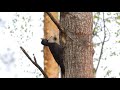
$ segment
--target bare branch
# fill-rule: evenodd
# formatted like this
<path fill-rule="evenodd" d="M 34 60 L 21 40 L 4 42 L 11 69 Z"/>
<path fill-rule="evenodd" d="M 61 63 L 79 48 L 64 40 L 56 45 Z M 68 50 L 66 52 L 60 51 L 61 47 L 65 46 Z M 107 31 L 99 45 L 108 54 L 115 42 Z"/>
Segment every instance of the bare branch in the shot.
<path fill-rule="evenodd" d="M 99 35 L 96 34 L 99 32 L 95 32 L 97 33 L 93 35 L 97 37 L 100 39 L 100 42 L 94 44 L 97 45 L 103 43 L 103 42 L 99 36 Z M 105 26 L 105 27 L 107 31 L 109 36 L 107 40 L 103 41 L 106 42 L 110 40 L 110 33 L 109 29 Z M 102 30 L 101 29 L 101 31 L 102 31 Z"/>
<path fill-rule="evenodd" d="M 68 35 L 67 35 L 62 26 L 60 26 L 60 25 L 50 12 L 46 12 L 44 13 L 48 13 L 47 14 L 55 24 L 59 30 L 60 32 L 66 34 L 72 41 L 76 41 L 74 40 Z"/>
<path fill-rule="evenodd" d="M 31 59 L 31 58 L 22 46 L 20 46 L 21 49 L 31 62 L 41 71 L 45 78 L 49 78 L 48 77 L 47 75 L 39 65 Z M 35 60 L 35 59 L 34 58 L 34 60 Z"/>
<path fill-rule="evenodd" d="M 104 29 L 104 38 L 102 43 L 101 50 L 99 58 L 97 67 L 95 72 L 97 72 L 100 62 L 103 52 L 103 49 L 106 37 L 105 24 L 104 11 L 103 13 L 103 17 Z"/>
<path fill-rule="evenodd" d="M 59 23 L 57 21 L 50 12 L 46 12 L 47 14 L 55 24 L 60 31 L 61 32 L 63 33 L 63 30 Z"/>
<path fill-rule="evenodd" d="M 106 42 L 110 40 L 110 35 L 111 37 L 109 29 L 107 29 L 109 28 L 105 26 L 109 34 L 109 38 L 106 40 L 104 41 Z"/>

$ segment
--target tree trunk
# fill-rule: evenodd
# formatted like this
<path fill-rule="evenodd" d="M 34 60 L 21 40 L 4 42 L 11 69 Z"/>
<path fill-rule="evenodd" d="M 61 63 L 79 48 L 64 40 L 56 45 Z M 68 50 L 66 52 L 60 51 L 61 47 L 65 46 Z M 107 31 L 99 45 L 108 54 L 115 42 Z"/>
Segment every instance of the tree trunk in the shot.
<path fill-rule="evenodd" d="M 92 36 L 93 18 L 92 12 L 61 12 L 60 17 L 60 23 L 64 29 L 64 30 L 67 34 L 67 36 L 65 35 L 61 35 L 60 38 L 60 43 L 64 48 L 64 54 L 63 54 L 65 69 L 65 74 L 64 78 L 92 78 L 94 77 L 93 72 L 93 51 Z"/>
<path fill-rule="evenodd" d="M 48 47 L 44 47 L 44 70 L 46 74 L 47 74 L 49 78 L 58 78 L 59 74 L 59 70 L 58 66 L 53 57 Z M 48 38 L 47 39 L 51 37 L 52 36 L 56 36 L 58 38 L 59 33 L 58 35 L 59 31 L 56 26 L 51 20 L 47 14 L 45 12 L 44 19 L 44 38 Z M 58 13 L 56 12 L 51 12 L 51 13 L 56 19 L 57 21 L 58 19 Z"/>

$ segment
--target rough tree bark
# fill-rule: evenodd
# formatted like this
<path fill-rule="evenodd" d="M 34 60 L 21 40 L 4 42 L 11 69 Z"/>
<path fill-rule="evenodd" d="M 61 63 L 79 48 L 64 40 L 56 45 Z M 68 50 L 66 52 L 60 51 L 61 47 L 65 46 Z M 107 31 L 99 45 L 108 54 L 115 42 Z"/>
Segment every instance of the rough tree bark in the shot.
<path fill-rule="evenodd" d="M 92 78 L 94 77 L 93 72 L 93 52 L 92 35 L 93 17 L 92 12 L 61 12 L 60 17 L 60 23 L 64 29 L 67 34 L 67 36 L 62 34 L 62 36 L 60 36 L 60 44 L 63 45 L 64 49 L 64 56 L 63 54 L 65 69 L 65 74 L 64 78 Z"/>
<path fill-rule="evenodd" d="M 58 78 L 59 76 L 59 70 L 58 66 L 53 57 L 48 47 L 44 47 L 44 70 L 46 74 L 47 74 L 49 78 Z M 58 38 L 59 33 L 58 35 L 59 31 L 56 26 L 45 12 L 44 17 L 44 38 L 48 38 L 47 39 L 51 37 L 52 36 L 56 36 Z M 56 12 L 51 12 L 51 13 L 56 19 L 57 21 L 58 19 L 58 13 Z"/>

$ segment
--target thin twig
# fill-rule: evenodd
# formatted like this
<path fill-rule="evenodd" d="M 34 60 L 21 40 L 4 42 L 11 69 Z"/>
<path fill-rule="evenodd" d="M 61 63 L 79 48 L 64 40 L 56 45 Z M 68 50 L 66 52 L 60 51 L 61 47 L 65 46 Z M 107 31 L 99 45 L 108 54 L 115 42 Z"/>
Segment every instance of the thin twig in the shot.
<path fill-rule="evenodd" d="M 35 55 L 33 54 L 34 60 L 36 64 L 37 62 Z"/>
<path fill-rule="evenodd" d="M 104 12 L 103 13 L 103 17 L 104 29 L 104 38 L 102 43 L 101 50 L 98 62 L 97 67 L 95 72 L 97 72 L 100 62 L 103 52 L 103 49 L 106 37 L 105 25 Z"/>
<path fill-rule="evenodd" d="M 38 62 L 34 62 L 25 50 L 21 45 L 20 47 L 21 49 L 31 62 L 41 71 L 45 78 L 48 78 L 47 74 L 43 71 L 43 69 L 36 63 Z"/>

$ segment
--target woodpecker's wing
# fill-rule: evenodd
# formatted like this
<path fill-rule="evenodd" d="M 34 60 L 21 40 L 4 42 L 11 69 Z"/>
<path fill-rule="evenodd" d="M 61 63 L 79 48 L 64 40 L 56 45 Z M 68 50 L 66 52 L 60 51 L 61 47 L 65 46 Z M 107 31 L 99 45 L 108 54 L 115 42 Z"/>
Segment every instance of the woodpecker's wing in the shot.
<path fill-rule="evenodd" d="M 49 43 L 49 48 L 55 60 L 59 63 L 60 58 L 63 53 L 63 49 L 59 44 L 55 43 Z"/>
<path fill-rule="evenodd" d="M 54 58 L 57 63 L 61 68 L 62 73 L 64 74 L 65 71 L 63 61 L 63 47 L 60 45 L 56 43 L 49 43 L 49 48 Z"/>
<path fill-rule="evenodd" d="M 59 47 L 59 51 L 62 55 L 63 53 L 63 49 L 64 49 L 60 44 Z"/>

